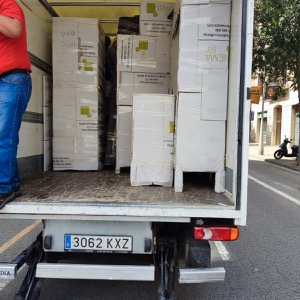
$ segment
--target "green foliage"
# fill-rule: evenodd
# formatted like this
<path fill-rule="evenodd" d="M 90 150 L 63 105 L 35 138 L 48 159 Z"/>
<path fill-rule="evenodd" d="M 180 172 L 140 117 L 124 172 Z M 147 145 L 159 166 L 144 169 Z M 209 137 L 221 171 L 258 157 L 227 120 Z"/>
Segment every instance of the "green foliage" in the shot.
<path fill-rule="evenodd" d="M 300 0 L 255 0 L 254 27 L 253 65 L 252 66 L 254 76 L 259 76 L 264 84 L 268 84 L 274 81 L 280 88 L 280 92 L 284 91 L 284 86 L 287 81 L 293 82 L 291 88 L 299 93 L 300 87 Z"/>

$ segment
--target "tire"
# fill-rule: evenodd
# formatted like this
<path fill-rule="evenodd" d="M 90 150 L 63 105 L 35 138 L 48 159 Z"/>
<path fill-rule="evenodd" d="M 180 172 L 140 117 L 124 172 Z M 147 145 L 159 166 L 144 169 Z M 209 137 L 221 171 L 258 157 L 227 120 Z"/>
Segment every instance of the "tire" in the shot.
<path fill-rule="evenodd" d="M 278 160 L 282 158 L 283 156 L 283 152 L 280 148 L 278 151 L 277 149 L 274 153 L 274 158 Z"/>

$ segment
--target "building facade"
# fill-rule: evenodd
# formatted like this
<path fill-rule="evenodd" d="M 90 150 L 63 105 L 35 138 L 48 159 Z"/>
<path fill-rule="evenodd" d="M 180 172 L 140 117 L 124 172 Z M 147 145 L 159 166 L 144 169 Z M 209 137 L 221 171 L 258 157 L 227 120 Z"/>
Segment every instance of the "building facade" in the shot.
<path fill-rule="evenodd" d="M 288 91 L 284 98 L 280 98 L 276 102 L 268 99 L 264 100 L 264 111 L 262 117 L 262 96 L 258 104 L 251 104 L 250 138 L 250 142 L 255 143 L 259 143 L 261 123 L 263 117 L 263 140 L 265 145 L 279 145 L 285 137 L 287 137 L 293 140 L 292 144 L 299 144 L 299 119 L 297 116 L 299 103 L 298 96 L 298 92 Z"/>

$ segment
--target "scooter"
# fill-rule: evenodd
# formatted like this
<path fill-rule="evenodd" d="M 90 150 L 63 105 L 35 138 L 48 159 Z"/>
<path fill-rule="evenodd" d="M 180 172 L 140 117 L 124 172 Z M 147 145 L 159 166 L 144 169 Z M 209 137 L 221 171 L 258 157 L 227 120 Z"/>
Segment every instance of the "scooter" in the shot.
<path fill-rule="evenodd" d="M 291 147 L 292 151 L 292 153 L 288 153 L 287 144 L 290 143 L 291 143 L 292 139 L 290 141 L 286 136 L 284 140 L 279 146 L 280 149 L 279 149 L 274 152 L 274 158 L 278 160 L 282 158 L 283 157 L 296 157 L 296 161 L 298 159 L 298 155 L 299 147 L 298 145 L 294 145 Z"/>

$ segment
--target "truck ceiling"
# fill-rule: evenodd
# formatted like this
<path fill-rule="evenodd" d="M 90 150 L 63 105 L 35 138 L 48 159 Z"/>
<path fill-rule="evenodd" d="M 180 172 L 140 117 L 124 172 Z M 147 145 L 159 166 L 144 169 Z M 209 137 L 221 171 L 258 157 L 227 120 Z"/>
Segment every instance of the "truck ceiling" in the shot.
<path fill-rule="evenodd" d="M 67 17 L 98 18 L 101 22 L 101 24 L 106 35 L 111 36 L 116 36 L 118 28 L 119 17 L 131 17 L 139 15 L 140 0 L 131 0 L 133 1 L 119 0 L 110 1 L 106 0 L 102 1 L 72 0 L 66 0 L 62 1 L 56 0 L 38 0 L 50 12 L 52 16 Z M 169 1 L 160 0 L 160 2 L 175 2 L 175 0 L 167 0 Z M 30 1 L 28 5 L 26 2 L 28 1 L 21 0 L 21 2 L 25 2 L 26 6 L 30 6 Z"/>

